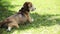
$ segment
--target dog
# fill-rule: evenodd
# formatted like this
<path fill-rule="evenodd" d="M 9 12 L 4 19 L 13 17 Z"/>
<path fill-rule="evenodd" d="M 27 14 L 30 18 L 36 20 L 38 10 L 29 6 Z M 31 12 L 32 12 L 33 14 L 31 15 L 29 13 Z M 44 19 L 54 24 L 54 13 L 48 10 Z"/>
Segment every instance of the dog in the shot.
<path fill-rule="evenodd" d="M 12 31 L 10 30 L 14 27 L 19 28 L 19 24 L 25 24 L 23 23 L 28 21 L 29 23 L 33 22 L 33 20 L 30 16 L 30 11 L 33 11 L 37 8 L 34 8 L 33 4 L 30 2 L 25 2 L 22 7 L 19 11 L 19 12 L 13 15 L 12 15 L 4 20 L 0 23 L 0 27 L 5 26 L 9 27 L 8 28 L 7 31 Z"/>

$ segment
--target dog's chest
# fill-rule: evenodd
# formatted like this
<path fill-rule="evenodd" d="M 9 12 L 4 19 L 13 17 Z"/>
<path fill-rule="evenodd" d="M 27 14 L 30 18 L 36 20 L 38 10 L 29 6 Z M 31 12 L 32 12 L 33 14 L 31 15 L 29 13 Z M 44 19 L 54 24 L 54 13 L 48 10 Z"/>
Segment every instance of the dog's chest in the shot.
<path fill-rule="evenodd" d="M 24 22 L 27 20 L 27 17 L 20 14 L 17 16 L 19 17 L 19 21 Z"/>

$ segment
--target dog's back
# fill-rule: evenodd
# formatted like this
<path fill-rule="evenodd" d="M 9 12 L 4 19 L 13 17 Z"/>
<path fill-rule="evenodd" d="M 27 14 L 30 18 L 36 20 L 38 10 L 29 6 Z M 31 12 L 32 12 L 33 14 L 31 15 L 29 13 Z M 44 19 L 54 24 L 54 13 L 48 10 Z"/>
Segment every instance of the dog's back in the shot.
<path fill-rule="evenodd" d="M 8 21 L 14 21 L 18 23 L 22 22 L 26 22 L 27 21 L 27 17 L 21 14 L 16 14 L 14 15 L 13 15 L 7 18 L 8 19 L 10 20 Z"/>

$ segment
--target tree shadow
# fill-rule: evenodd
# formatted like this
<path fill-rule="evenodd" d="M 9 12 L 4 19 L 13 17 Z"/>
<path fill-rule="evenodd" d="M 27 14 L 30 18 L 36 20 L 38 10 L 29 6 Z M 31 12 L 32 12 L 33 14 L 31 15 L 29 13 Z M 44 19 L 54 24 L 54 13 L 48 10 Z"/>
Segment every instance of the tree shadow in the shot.
<path fill-rule="evenodd" d="M 47 15 L 49 14 L 45 15 L 40 15 L 37 13 L 33 13 L 32 12 L 31 17 L 33 17 L 34 21 L 34 23 L 33 21 L 30 25 L 30 23 L 22 25 L 21 24 L 19 29 L 13 28 L 11 31 L 11 32 L 4 31 L 6 30 L 4 28 L 2 33 L 10 34 L 14 32 L 16 29 L 19 33 L 19 31 L 28 29 L 33 28 L 39 28 L 41 26 L 45 26 L 43 27 L 48 26 L 46 27 L 52 26 L 58 24 L 60 24 L 60 20 L 59 22 L 60 19 L 48 20 L 47 19 L 53 16 L 60 16 L 60 15 Z"/>
<path fill-rule="evenodd" d="M 16 12 L 9 9 L 10 8 L 14 8 L 15 6 L 14 5 L 10 5 L 10 2 L 8 1 L 0 0 L 0 20 L 2 20 L 15 13 L 16 13 Z"/>
<path fill-rule="evenodd" d="M 40 15 L 37 13 L 33 13 L 32 12 L 31 17 L 33 17 L 34 20 L 35 21 L 30 24 L 20 25 L 20 28 L 16 30 L 20 30 L 19 31 L 28 29 L 35 28 L 33 29 L 38 28 L 41 26 L 45 26 L 43 27 L 47 26 L 48 27 L 53 26 L 57 24 L 59 25 L 60 24 L 60 20 L 59 22 L 60 19 L 48 20 L 48 18 L 52 17 L 53 16 L 60 16 L 59 14 L 55 15 L 49 15 L 51 14 L 44 15 Z"/>

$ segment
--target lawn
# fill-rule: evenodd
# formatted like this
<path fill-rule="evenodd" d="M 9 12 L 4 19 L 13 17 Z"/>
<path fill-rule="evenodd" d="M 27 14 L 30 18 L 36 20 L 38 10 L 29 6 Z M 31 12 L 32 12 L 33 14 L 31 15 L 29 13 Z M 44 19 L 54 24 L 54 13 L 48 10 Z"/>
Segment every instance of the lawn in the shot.
<path fill-rule="evenodd" d="M 15 14 L 17 11 L 18 13 L 18 10 L 22 7 L 24 2 L 29 1 L 33 3 L 33 4 L 36 8 L 36 10 L 32 12 L 30 12 L 31 17 L 34 19 L 34 20 L 35 21 L 30 24 L 20 25 L 20 29 L 19 27 L 18 29 L 14 28 L 10 31 L 12 32 L 7 32 L 5 28 L 3 28 L 1 29 L 0 27 L 0 34 L 60 34 L 60 0 L 0 0 L 0 20 L 3 20 L 9 16 Z"/>

